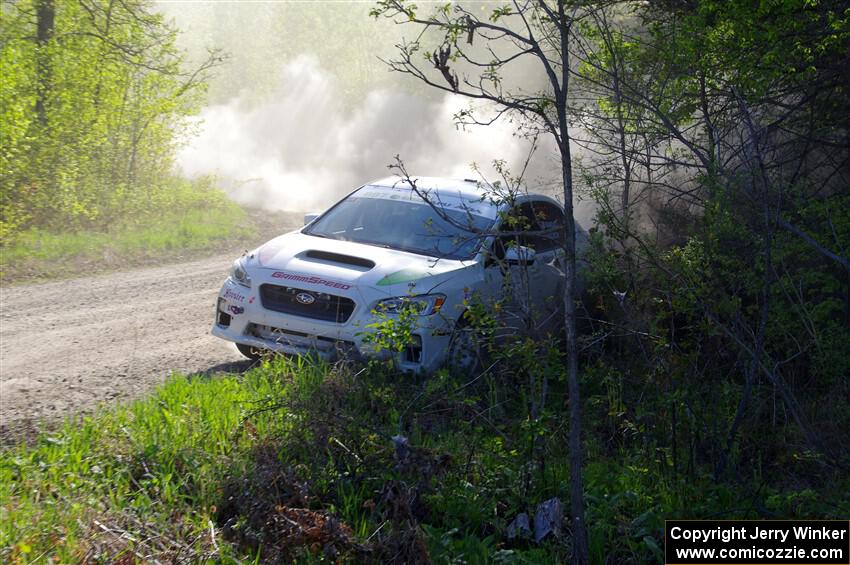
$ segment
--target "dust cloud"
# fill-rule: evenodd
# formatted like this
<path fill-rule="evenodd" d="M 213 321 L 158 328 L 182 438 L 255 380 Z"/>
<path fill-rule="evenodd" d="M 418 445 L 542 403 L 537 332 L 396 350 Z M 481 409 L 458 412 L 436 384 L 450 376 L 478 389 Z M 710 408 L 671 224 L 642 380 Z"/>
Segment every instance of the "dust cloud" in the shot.
<path fill-rule="evenodd" d="M 320 211 L 361 184 L 392 174 L 386 167 L 398 153 L 413 175 L 480 178 L 470 167 L 475 162 L 487 180 L 494 180 L 493 159 L 504 159 L 513 171 L 519 172 L 529 154 L 531 141 L 516 135 L 516 125 L 502 119 L 489 126 L 456 127 L 452 116 L 469 105 L 468 101 L 452 94 L 436 98 L 384 87 L 371 90 L 355 101 L 345 101 L 337 78 L 313 56 L 301 55 L 282 65 L 278 87 L 263 103 L 249 103 L 246 95 L 234 97 L 228 103 L 209 106 L 201 111 L 197 134 L 179 154 L 176 162 L 185 175 L 214 175 L 220 186 L 239 204 L 273 210 Z M 554 145 L 547 139 L 540 141 L 526 176 L 533 189 L 549 184 L 557 171 L 552 162 Z"/>

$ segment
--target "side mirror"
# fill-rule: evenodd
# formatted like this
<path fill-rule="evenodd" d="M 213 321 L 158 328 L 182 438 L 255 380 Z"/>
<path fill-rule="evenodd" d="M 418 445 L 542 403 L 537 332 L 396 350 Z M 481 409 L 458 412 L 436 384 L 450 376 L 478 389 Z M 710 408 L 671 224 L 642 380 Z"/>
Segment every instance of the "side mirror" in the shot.
<path fill-rule="evenodd" d="M 521 246 L 511 246 L 505 252 L 505 261 L 510 265 L 530 265 L 534 262 L 535 251 L 529 247 Z"/>
<path fill-rule="evenodd" d="M 320 214 L 320 213 L 315 212 L 313 213 L 309 213 L 305 214 L 304 219 L 304 224 L 305 226 L 309 224 L 317 218 Z"/>

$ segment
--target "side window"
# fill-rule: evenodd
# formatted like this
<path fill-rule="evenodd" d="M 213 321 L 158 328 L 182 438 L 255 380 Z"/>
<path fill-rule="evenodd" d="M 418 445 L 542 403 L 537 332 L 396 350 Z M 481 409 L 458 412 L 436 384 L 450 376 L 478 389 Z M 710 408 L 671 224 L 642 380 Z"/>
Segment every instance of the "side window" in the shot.
<path fill-rule="evenodd" d="M 493 251 L 497 259 L 503 258 L 506 249 L 513 245 L 519 245 L 529 247 L 539 253 L 558 248 L 561 244 L 564 231 L 564 216 L 559 207 L 548 202 L 540 201 L 522 203 L 513 210 L 502 224 L 500 230 L 508 232 L 514 232 L 514 234 L 500 236 L 495 242 Z M 546 233 L 532 233 L 542 231 Z M 531 232 L 526 234 L 517 232 Z"/>
<path fill-rule="evenodd" d="M 532 246 L 538 253 L 551 250 L 560 247 L 564 237 L 565 222 L 562 210 L 557 206 L 548 202 L 542 201 L 536 201 L 527 204 L 529 211 L 529 215 L 534 218 L 531 230 L 542 232 L 528 237 L 533 240 Z"/>
<path fill-rule="evenodd" d="M 493 251 L 496 258 L 500 259 L 504 258 L 505 252 L 508 248 L 515 246 L 530 246 L 529 237 L 522 232 L 528 231 L 534 228 L 534 222 L 531 209 L 527 203 L 516 206 L 509 212 L 501 223 L 499 229 L 500 232 L 510 232 L 509 234 L 501 235 L 495 240 Z"/>

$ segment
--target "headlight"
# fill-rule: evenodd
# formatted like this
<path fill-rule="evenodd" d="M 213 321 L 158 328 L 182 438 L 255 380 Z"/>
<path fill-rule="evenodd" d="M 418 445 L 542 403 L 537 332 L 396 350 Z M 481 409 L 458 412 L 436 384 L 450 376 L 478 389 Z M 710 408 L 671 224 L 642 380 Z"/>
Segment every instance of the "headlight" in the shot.
<path fill-rule="evenodd" d="M 231 271 L 231 278 L 239 284 L 249 288 L 251 287 L 251 280 L 247 272 L 245 265 L 245 258 L 244 256 L 234 261 Z"/>
<path fill-rule="evenodd" d="M 375 310 L 381 312 L 392 314 L 397 314 L 408 308 L 418 311 L 419 315 L 424 316 L 428 316 L 437 313 L 445 302 L 446 298 L 444 294 L 425 295 L 393 298 L 382 300 L 377 304 Z"/>

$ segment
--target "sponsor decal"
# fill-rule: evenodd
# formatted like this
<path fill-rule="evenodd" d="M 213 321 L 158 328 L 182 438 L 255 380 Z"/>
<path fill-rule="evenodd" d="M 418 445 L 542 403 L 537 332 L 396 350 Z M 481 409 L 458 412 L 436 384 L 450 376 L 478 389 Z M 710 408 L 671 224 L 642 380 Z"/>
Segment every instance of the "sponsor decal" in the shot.
<path fill-rule="evenodd" d="M 239 315 L 243 313 L 244 313 L 244 307 L 232 305 L 230 305 L 228 309 L 231 314 L 234 315 Z"/>
<path fill-rule="evenodd" d="M 224 295 L 224 298 L 236 302 L 244 302 L 246 297 L 232 290 L 227 290 Z"/>
<path fill-rule="evenodd" d="M 253 303 L 255 299 L 254 295 L 253 297 L 252 295 L 249 299 L 248 303 L 250 304 L 254 304 Z"/>
<path fill-rule="evenodd" d="M 299 292 L 295 297 L 298 302 L 304 305 L 309 305 L 315 303 L 315 298 L 312 294 L 305 292 Z"/>
<path fill-rule="evenodd" d="M 387 275 L 377 282 L 377 286 L 387 286 L 401 283 L 414 281 L 432 275 L 428 272 L 422 269 L 406 268 Z"/>
<path fill-rule="evenodd" d="M 278 271 L 277 271 L 272 274 L 272 278 L 281 279 L 326 286 L 333 288 L 344 290 L 350 289 L 351 285 L 325 279 L 317 276 L 305 275 L 300 275 Z"/>

